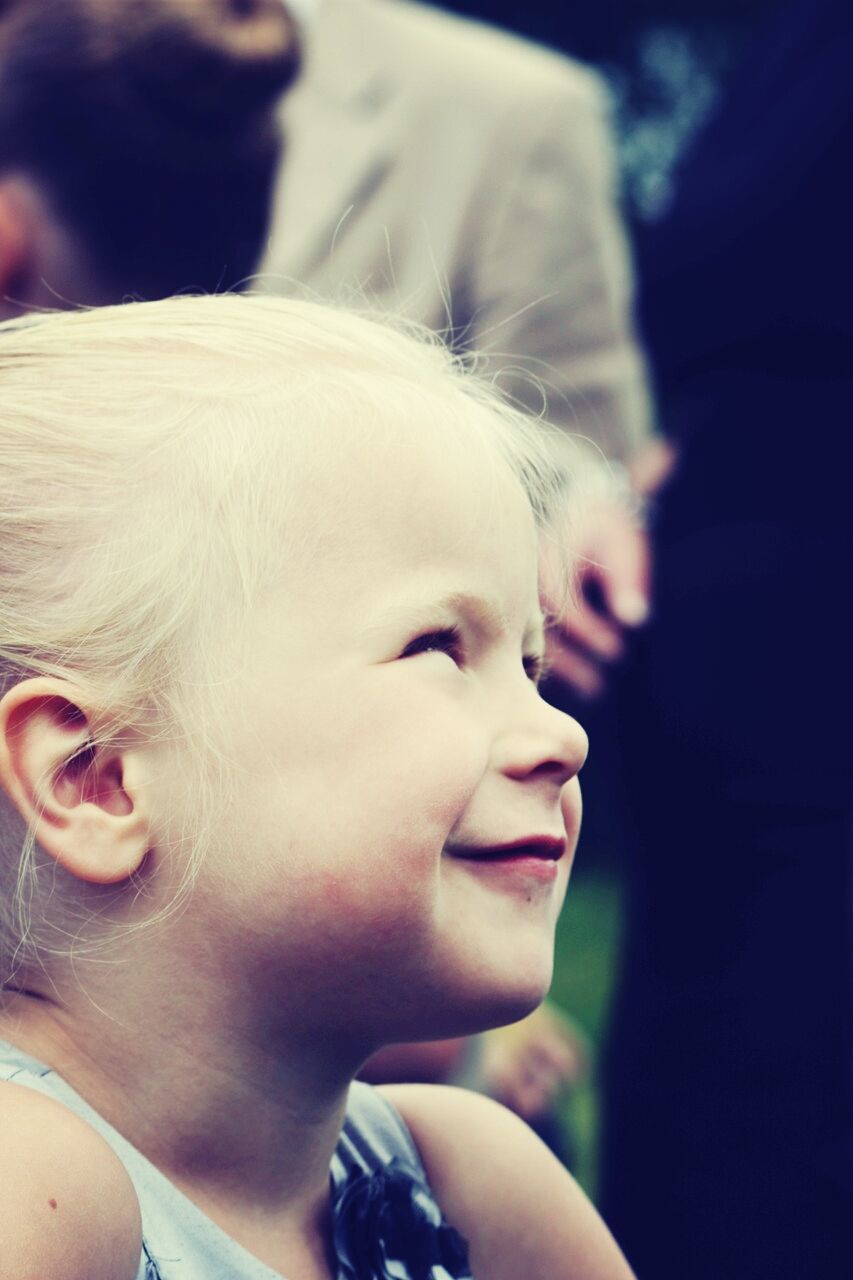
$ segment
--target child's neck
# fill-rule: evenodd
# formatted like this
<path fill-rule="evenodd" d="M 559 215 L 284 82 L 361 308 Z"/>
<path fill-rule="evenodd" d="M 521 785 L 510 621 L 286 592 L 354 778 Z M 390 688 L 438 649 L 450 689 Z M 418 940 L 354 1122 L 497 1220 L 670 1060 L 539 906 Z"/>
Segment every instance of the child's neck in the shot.
<path fill-rule="evenodd" d="M 244 1214 L 255 1220 L 266 1213 L 280 1225 L 287 1219 L 314 1221 L 326 1204 L 330 1161 L 342 1122 L 348 1085 L 358 1065 L 357 1057 L 345 1063 L 339 1054 L 285 1039 L 281 1032 L 265 1040 L 245 1018 L 245 1009 L 230 1008 L 227 991 L 194 986 L 190 995 L 173 986 L 169 1002 L 148 998 L 123 967 L 120 998 L 113 1009 L 107 993 L 86 982 L 56 995 L 43 987 L 12 996 L 0 1014 L 0 1035 L 54 1068 L 77 1092 L 202 1208 L 239 1239 L 232 1221 Z"/>

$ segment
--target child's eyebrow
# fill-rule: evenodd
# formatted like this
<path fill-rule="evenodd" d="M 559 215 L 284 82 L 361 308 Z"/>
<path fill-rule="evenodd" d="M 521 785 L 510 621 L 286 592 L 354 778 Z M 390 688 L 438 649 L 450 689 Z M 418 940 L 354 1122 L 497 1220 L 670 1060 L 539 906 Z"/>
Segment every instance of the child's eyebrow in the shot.
<path fill-rule="evenodd" d="M 496 601 L 487 597 L 463 591 L 453 591 L 435 595 L 419 594 L 408 599 L 404 598 L 398 599 L 374 618 L 374 626 L 378 629 L 399 625 L 410 627 L 435 625 L 448 615 L 463 616 L 488 631 L 500 630 L 505 624 L 505 614 Z"/>
<path fill-rule="evenodd" d="M 370 631 L 402 626 L 412 628 L 437 626 L 446 615 L 462 616 L 487 635 L 501 634 L 509 628 L 510 622 L 506 612 L 494 598 L 467 592 L 455 591 L 432 597 L 423 596 L 397 602 L 372 620 Z M 544 618 L 538 609 L 525 626 L 525 644 L 535 649 L 544 647 Z"/>

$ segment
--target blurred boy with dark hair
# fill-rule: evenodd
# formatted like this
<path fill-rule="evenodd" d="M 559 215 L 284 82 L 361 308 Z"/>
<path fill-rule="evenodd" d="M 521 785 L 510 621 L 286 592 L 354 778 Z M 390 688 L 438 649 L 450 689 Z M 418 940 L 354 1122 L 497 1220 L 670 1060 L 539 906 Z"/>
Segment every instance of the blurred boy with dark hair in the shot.
<path fill-rule="evenodd" d="M 97 304 L 130 295 L 154 299 L 186 288 L 219 289 L 239 286 L 255 265 L 267 227 L 269 194 L 280 149 L 273 107 L 298 67 L 297 40 L 286 10 L 277 0 L 72 0 L 7 0 L 0 4 L 0 317 L 42 306 Z"/>

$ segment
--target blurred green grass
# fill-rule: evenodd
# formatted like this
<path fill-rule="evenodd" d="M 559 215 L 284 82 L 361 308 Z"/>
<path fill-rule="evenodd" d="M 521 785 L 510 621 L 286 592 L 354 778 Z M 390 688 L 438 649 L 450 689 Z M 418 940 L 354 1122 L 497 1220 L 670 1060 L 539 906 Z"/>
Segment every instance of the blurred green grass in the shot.
<path fill-rule="evenodd" d="M 595 863 L 573 873 L 566 902 L 557 931 L 554 979 L 550 998 L 578 1024 L 591 1043 L 592 1067 L 588 1080 L 563 1101 L 561 1115 L 576 1153 L 575 1175 L 588 1194 L 595 1200 L 597 1187 L 597 1148 L 599 1113 L 597 1066 L 612 991 L 620 937 L 622 897 L 620 875 L 608 866 Z"/>

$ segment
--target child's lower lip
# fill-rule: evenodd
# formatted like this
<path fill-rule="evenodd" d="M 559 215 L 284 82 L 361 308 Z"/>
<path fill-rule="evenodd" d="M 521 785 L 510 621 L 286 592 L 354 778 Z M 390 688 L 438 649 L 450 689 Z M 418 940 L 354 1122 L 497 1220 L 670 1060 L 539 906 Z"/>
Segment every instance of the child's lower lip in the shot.
<path fill-rule="evenodd" d="M 473 870 L 479 875 L 493 877 L 499 880 L 511 878 L 550 884 L 559 874 L 559 861 L 525 853 L 517 854 L 508 854 L 497 858 L 487 857 L 482 858 L 472 857 L 454 859 Z"/>

